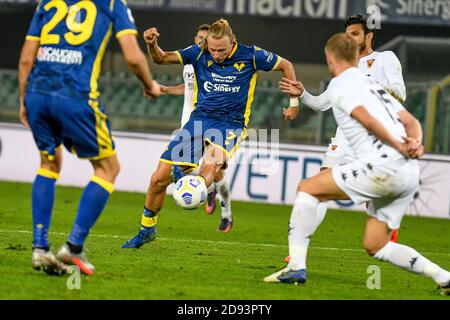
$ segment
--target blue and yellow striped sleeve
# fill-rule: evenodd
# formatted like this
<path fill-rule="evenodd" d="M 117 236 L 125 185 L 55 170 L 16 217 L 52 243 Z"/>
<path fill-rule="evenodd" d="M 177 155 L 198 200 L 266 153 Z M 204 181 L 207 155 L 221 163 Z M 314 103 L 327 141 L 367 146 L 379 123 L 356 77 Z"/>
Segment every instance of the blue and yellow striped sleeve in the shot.
<path fill-rule="evenodd" d="M 131 10 L 126 3 L 126 1 L 118 0 L 110 0 L 110 8 L 112 12 L 113 22 L 113 30 L 116 37 L 117 38 L 127 34 L 131 34 L 136 35 L 138 34 L 134 19 Z"/>
<path fill-rule="evenodd" d="M 26 36 L 26 40 L 39 41 L 40 41 L 40 37 L 42 26 L 42 13 L 40 10 L 40 5 L 39 3 L 34 14 L 31 22 Z"/>
<path fill-rule="evenodd" d="M 281 57 L 273 53 L 257 47 L 254 47 L 254 68 L 257 70 L 269 71 L 274 70 L 276 69 L 281 61 Z"/>
<path fill-rule="evenodd" d="M 183 49 L 177 50 L 176 53 L 179 59 L 180 59 L 180 63 L 185 65 L 188 64 L 192 64 L 198 59 L 202 52 L 202 49 L 197 45 L 193 45 Z"/>

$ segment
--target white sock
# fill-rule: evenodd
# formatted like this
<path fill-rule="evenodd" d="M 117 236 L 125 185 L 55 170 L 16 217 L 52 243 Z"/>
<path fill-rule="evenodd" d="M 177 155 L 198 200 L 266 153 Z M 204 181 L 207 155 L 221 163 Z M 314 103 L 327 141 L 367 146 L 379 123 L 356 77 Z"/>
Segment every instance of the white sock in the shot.
<path fill-rule="evenodd" d="M 389 242 L 375 254 L 374 258 L 389 262 L 399 267 L 418 274 L 422 274 L 433 279 L 438 285 L 446 285 L 450 280 L 450 272 L 446 271 L 423 256 L 412 248 L 404 245 L 392 242 Z"/>
<path fill-rule="evenodd" d="M 221 198 L 221 217 L 231 219 L 232 215 L 231 209 L 230 192 L 228 182 L 227 180 L 224 176 L 220 181 L 216 182 L 215 183 L 217 192 L 218 192 Z"/>
<path fill-rule="evenodd" d="M 316 229 L 318 228 L 324 219 L 327 211 L 327 208 L 328 202 L 320 202 L 317 208 L 316 217 Z"/>
<path fill-rule="evenodd" d="M 310 239 L 316 228 L 316 214 L 319 203 L 318 199 L 305 192 L 298 192 L 296 197 L 289 224 L 289 236 L 288 234 L 290 260 L 288 266 L 290 270 L 306 269 L 306 262 L 307 252 L 310 241 Z"/>

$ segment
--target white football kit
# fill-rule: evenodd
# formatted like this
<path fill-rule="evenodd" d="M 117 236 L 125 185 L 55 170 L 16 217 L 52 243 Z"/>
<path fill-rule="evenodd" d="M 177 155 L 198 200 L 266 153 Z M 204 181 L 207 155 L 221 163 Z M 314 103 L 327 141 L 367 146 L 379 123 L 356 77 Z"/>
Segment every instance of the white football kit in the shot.
<path fill-rule="evenodd" d="M 192 65 L 186 64 L 183 69 L 183 78 L 185 86 L 184 93 L 184 102 L 182 115 L 181 126 L 182 128 L 186 124 L 190 117 L 191 113 L 193 110 L 194 81 L 195 81 L 194 73 L 194 69 Z"/>
<path fill-rule="evenodd" d="M 337 124 L 347 139 L 348 144 L 353 152 L 353 159 L 349 162 L 332 167 L 333 177 L 338 186 L 357 204 L 369 202 L 368 214 L 386 223 L 390 229 L 398 229 L 402 218 L 419 185 L 419 166 L 417 160 L 405 159 L 403 155 L 388 145 L 382 142 L 372 135 L 356 120 L 350 115 L 356 107 L 364 106 L 371 115 L 384 125 L 387 131 L 400 142 L 404 142 L 402 137 L 406 137 L 406 130 L 398 117 L 398 113 L 405 108 L 381 86 L 370 80 L 356 68 L 350 68 L 338 76 L 332 79 L 327 90 Z"/>
<path fill-rule="evenodd" d="M 402 102 L 406 99 L 406 92 L 405 85 L 403 80 L 401 63 L 392 51 L 379 52 L 375 51 L 369 55 L 360 59 L 358 69 L 372 80 L 378 83 L 399 101 Z M 323 158 L 322 167 L 326 167 L 330 168 L 336 165 L 350 161 L 353 157 L 353 151 L 349 146 L 347 139 L 343 133 L 339 126 L 338 127 L 334 138 L 332 138 L 327 151 Z M 327 90 L 317 97 L 311 95 L 305 90 L 300 98 L 303 104 L 312 109 L 318 111 L 324 111 L 331 108 L 330 100 Z"/>

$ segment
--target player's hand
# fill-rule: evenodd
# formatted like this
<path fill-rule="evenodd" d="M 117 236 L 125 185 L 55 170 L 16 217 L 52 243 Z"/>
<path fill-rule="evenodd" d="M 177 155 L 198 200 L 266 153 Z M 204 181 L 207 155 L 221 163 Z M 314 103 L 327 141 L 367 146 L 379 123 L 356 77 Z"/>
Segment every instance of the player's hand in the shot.
<path fill-rule="evenodd" d="M 407 159 L 411 158 L 409 154 L 410 146 L 408 145 L 407 138 L 403 137 L 404 141 L 403 143 L 399 142 L 398 142 L 393 146 L 395 150 L 396 150 L 400 153 Z"/>
<path fill-rule="evenodd" d="M 159 83 L 154 80 L 152 80 L 152 84 L 151 88 L 145 88 L 144 91 L 144 96 L 148 98 L 153 98 L 155 99 L 161 96 L 161 87 Z"/>
<path fill-rule="evenodd" d="M 27 114 L 26 111 L 25 105 L 22 99 L 21 99 L 20 103 L 20 107 L 19 116 L 21 122 L 24 127 L 29 129 L 30 127 L 28 120 Z"/>
<path fill-rule="evenodd" d="M 422 157 L 424 154 L 424 147 L 425 146 L 421 145 L 416 149 L 416 151 L 411 154 L 410 157 L 414 159 L 418 159 Z"/>
<path fill-rule="evenodd" d="M 300 107 L 289 107 L 288 108 L 284 108 L 283 111 L 284 120 L 292 120 L 296 119 L 299 114 Z"/>
<path fill-rule="evenodd" d="M 286 78 L 282 78 L 279 82 L 279 86 L 281 90 L 283 93 L 287 93 L 292 96 L 298 97 L 301 96 L 304 90 L 304 87 L 302 83 L 298 81 L 291 80 Z"/>
<path fill-rule="evenodd" d="M 157 30 L 156 27 L 152 27 L 152 28 L 147 29 L 143 34 L 145 42 L 150 45 L 155 45 L 160 35 Z"/>
<path fill-rule="evenodd" d="M 408 152 L 408 156 L 411 158 L 416 159 L 420 158 L 424 153 L 424 149 L 422 144 L 421 143 L 421 142 L 409 137 L 404 137 L 405 144 Z"/>

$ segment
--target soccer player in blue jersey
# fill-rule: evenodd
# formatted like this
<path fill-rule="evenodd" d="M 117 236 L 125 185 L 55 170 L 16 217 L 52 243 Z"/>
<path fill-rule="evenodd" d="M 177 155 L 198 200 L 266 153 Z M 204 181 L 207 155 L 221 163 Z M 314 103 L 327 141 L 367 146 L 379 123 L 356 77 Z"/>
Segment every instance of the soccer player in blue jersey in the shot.
<path fill-rule="evenodd" d="M 176 171 L 182 172 L 185 168 L 197 168 L 199 161 L 203 156 L 203 161 L 199 169 L 199 174 L 205 181 L 207 187 L 211 186 L 217 173 L 226 167 L 226 163 L 246 137 L 258 70 L 269 71 L 273 70 L 280 71 L 289 79 L 295 79 L 295 71 L 292 63 L 275 54 L 254 46 L 248 46 L 238 43 L 230 26 L 226 20 L 220 19 L 211 25 L 206 40 L 200 45 L 194 45 L 178 51 L 166 52 L 157 45 L 159 34 L 156 28 L 151 28 L 144 33 L 149 52 L 157 64 L 191 64 L 195 70 L 194 89 L 194 109 L 189 120 L 178 134 L 170 143 L 162 155 L 158 166 L 151 179 L 144 206 L 139 233 L 124 244 L 122 248 L 138 248 L 146 243 L 155 239 L 157 218 L 165 199 L 167 186 L 181 177 Z M 292 97 L 289 108 L 283 109 L 284 119 L 294 119 L 299 113 L 299 101 Z"/>
<path fill-rule="evenodd" d="M 43 0 L 39 4 L 31 22 L 21 54 L 19 65 L 20 107 L 20 119 L 25 127 L 30 128 L 41 155 L 41 164 L 32 187 L 33 242 L 32 265 L 35 269 L 57 274 L 65 273 L 67 263 L 77 265 L 84 274 L 93 274 L 95 268 L 87 259 L 83 245 L 88 234 L 105 206 L 109 196 L 113 191 L 115 179 L 119 172 L 119 166 L 107 116 L 99 99 L 98 84 L 102 60 L 111 35 L 115 33 L 130 68 L 142 82 L 145 97 L 159 97 L 161 88 L 152 78 L 144 55 L 138 45 L 136 36 L 137 32 L 131 12 L 125 1 L 113 0 L 80 1 L 76 0 L 55 1 Z M 79 205 L 77 216 L 67 242 L 61 247 L 56 256 L 51 251 L 48 235 L 55 195 L 55 184 L 61 170 L 62 158 L 61 144 L 81 158 L 90 160 L 94 170 L 94 174 L 84 190 Z"/>
<path fill-rule="evenodd" d="M 231 206 L 230 191 L 228 181 L 224 174 L 224 170 L 220 170 L 215 178 L 214 183 L 215 187 L 209 187 L 213 190 L 207 194 L 205 206 L 205 212 L 209 215 L 214 213 L 216 206 L 216 197 L 218 193 L 220 197 L 221 218 L 217 231 L 226 233 L 231 231 L 233 224 L 233 216 Z M 182 128 L 187 121 L 188 121 L 193 110 L 194 86 L 195 74 L 193 66 L 188 64 L 183 67 L 183 75 L 184 83 L 174 86 L 160 86 L 163 93 L 175 96 L 184 96 L 184 101 L 181 124 Z M 207 37 L 209 28 L 209 24 L 202 24 L 197 28 L 197 32 L 193 42 L 199 46 Z"/>

